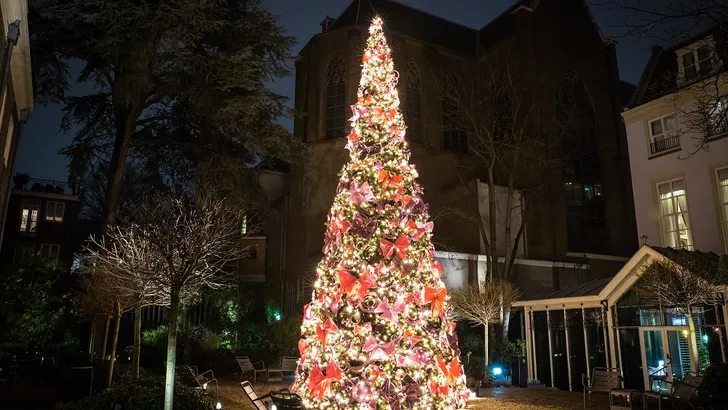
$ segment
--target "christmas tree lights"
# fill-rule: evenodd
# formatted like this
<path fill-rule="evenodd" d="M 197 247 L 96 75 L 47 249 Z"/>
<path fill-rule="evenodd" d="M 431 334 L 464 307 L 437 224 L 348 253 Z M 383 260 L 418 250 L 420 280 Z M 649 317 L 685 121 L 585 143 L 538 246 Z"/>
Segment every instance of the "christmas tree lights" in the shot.
<path fill-rule="evenodd" d="M 311 302 L 305 306 L 299 346 L 301 358 L 291 390 L 301 395 L 307 409 L 417 409 L 424 410 L 464 408 L 468 393 L 461 367 L 455 325 L 447 316 L 447 291 L 441 279 L 442 267 L 434 258 L 434 248 L 431 240 L 433 224 L 429 219 L 427 206 L 421 198 L 422 189 L 415 181 L 418 175 L 413 165 L 409 163 L 409 149 L 405 139 L 405 124 L 400 110 L 396 86 L 398 78 L 384 35 L 381 18 L 375 18 L 370 27 L 356 103 L 352 108 L 352 129 L 346 147 L 350 153 L 350 160 L 343 168 L 333 205 L 328 216 L 323 259 L 319 264 Z"/>

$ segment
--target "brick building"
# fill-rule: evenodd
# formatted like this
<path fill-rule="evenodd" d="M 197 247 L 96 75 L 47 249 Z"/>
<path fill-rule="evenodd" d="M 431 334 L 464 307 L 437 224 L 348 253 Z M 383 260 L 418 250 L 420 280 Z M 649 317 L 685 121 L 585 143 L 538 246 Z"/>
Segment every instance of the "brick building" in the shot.
<path fill-rule="evenodd" d="M 467 155 L 467 135 L 454 136 L 445 132 L 442 102 L 430 79 L 439 75 L 454 74 L 463 79 L 476 77 L 485 63 L 497 65 L 504 48 L 536 85 L 532 91 L 550 107 L 557 107 L 561 91 L 575 92 L 588 109 L 589 131 L 580 136 L 586 148 L 572 156 L 580 159 L 567 173 L 566 166 L 551 174 L 538 210 L 527 220 L 525 243 L 516 263 L 523 266 L 515 279 L 530 293 L 546 292 L 596 277 L 612 275 L 637 248 L 626 145 L 621 117 L 623 84 L 619 80 L 614 44 L 602 35 L 588 7 L 583 0 L 519 1 L 481 29 L 466 27 L 390 0 L 353 1 L 336 19 L 327 17 L 321 24 L 323 30 L 304 45 L 296 65 L 295 109 L 302 114 L 295 120 L 294 133 L 306 146 L 303 159 L 291 168 L 291 203 L 286 258 L 289 279 L 310 276 L 321 255 L 326 217 L 335 193 L 339 170 L 348 158 L 344 138 L 348 131 L 349 106 L 354 102 L 359 81 L 361 56 L 372 15 L 382 15 L 399 77 L 399 93 L 408 127 L 407 137 L 431 213 L 434 217 L 458 180 L 453 170 Z M 484 256 L 478 227 L 465 217 L 436 218 L 434 234 L 436 243 L 453 252 L 439 253 L 438 257 L 454 259 L 458 278 L 446 279 L 453 286 L 479 276 Z M 477 200 L 460 198 L 457 205 L 464 214 L 477 215 L 480 207 Z M 549 139 L 555 134 L 550 117 L 533 126 Z M 544 112 L 556 119 L 558 108 Z M 565 111 L 576 107 L 560 107 Z"/>

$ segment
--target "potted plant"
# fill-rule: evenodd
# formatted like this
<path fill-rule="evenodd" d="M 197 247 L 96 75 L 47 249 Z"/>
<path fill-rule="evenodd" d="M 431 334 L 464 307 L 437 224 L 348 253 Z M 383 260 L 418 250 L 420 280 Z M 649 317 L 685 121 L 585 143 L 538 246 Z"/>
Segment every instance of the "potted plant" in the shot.
<path fill-rule="evenodd" d="M 30 175 L 26 173 L 16 173 L 16 174 L 13 178 L 14 185 L 14 189 L 25 189 L 26 186 L 30 180 Z"/>

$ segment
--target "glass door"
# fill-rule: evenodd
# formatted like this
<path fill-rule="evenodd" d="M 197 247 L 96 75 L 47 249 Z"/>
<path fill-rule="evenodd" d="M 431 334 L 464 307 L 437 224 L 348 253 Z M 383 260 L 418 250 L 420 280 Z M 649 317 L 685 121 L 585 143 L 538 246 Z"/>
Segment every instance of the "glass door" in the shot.
<path fill-rule="evenodd" d="M 671 383 L 678 381 L 694 371 L 694 365 L 691 361 L 689 337 L 689 331 L 687 327 L 669 326 L 671 327 L 658 327 L 642 328 L 640 334 L 642 350 L 642 360 L 643 374 L 646 390 L 665 393 L 669 392 Z"/>
<path fill-rule="evenodd" d="M 643 339 L 642 345 L 643 347 L 643 367 L 646 378 L 645 389 L 657 392 L 667 392 L 667 367 L 666 356 L 664 347 L 663 332 L 660 330 L 644 330 L 641 335 Z"/>
<path fill-rule="evenodd" d="M 680 330 L 666 330 L 668 345 L 668 361 L 670 368 L 671 381 L 677 381 L 681 380 L 692 372 L 693 365 L 691 362 L 690 353 L 689 330 L 687 328 Z"/>

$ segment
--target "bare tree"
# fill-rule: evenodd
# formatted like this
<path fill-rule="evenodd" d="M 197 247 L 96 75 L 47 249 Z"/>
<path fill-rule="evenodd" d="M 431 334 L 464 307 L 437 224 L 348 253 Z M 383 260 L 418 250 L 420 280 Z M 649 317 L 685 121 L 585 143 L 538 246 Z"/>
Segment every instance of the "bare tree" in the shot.
<path fill-rule="evenodd" d="M 656 98 L 673 93 L 667 101 L 673 105 L 678 116 L 672 135 L 689 135 L 693 142 L 693 149 L 682 155 L 684 159 L 702 150 L 707 150 L 712 139 L 728 131 L 728 100 L 720 92 L 720 85 L 726 81 L 725 48 L 728 31 L 728 4 L 727 0 L 653 1 L 627 0 L 594 0 L 593 4 L 624 16 L 622 37 L 628 37 L 632 42 L 636 38 L 652 38 L 657 43 L 672 46 L 694 40 L 694 44 L 685 44 L 698 53 L 678 54 L 675 58 L 682 59 L 683 70 L 677 73 L 676 69 L 653 72 L 650 85 L 644 92 Z"/>
<path fill-rule="evenodd" d="M 447 139 L 466 140 L 465 158 L 459 162 L 455 171 L 460 184 L 452 191 L 462 191 L 478 204 L 478 215 L 459 211 L 461 216 L 477 224 L 487 259 L 486 278 L 510 280 L 516 257 L 523 243 L 527 221 L 538 207 L 538 199 L 560 161 L 552 148 L 561 141 L 561 135 L 566 128 L 564 120 L 548 124 L 553 131 L 549 137 L 545 136 L 543 120 L 544 105 L 528 73 L 511 55 L 511 45 L 505 45 L 486 58 L 477 75 L 464 81 L 453 75 L 434 75 L 443 106 L 443 131 Z M 511 309 L 509 304 L 505 309 L 502 338 L 506 340 Z M 487 192 L 482 192 L 481 181 L 487 186 Z M 499 264 L 499 258 L 503 258 L 503 265 Z"/>
<path fill-rule="evenodd" d="M 466 154 L 457 165 L 456 174 L 464 191 L 478 203 L 485 198 L 487 212 L 476 217 L 461 215 L 477 222 L 488 260 L 486 278 L 509 279 L 524 234 L 528 211 L 545 181 L 546 176 L 559 162 L 547 154 L 555 140 L 546 138 L 540 128 L 542 105 L 526 72 L 510 58 L 509 45 L 488 58 L 480 68 L 478 76 L 463 81 L 454 75 L 433 75 L 443 106 L 443 131 L 447 144 L 451 141 L 465 141 L 465 146 L 458 147 Z M 485 181 L 488 192 L 483 195 L 479 193 L 478 181 Z M 503 268 L 499 266 L 497 259 L 504 256 Z"/>
<path fill-rule="evenodd" d="M 485 364 L 487 367 L 489 360 L 489 340 L 488 325 L 501 322 L 504 315 L 503 306 L 511 306 L 521 295 L 519 290 L 509 281 L 497 279 L 480 281 L 480 283 L 466 285 L 450 293 L 450 300 L 456 318 L 467 320 L 475 326 L 484 326 L 484 352 Z"/>
<path fill-rule="evenodd" d="M 241 224 L 245 210 L 209 195 L 202 195 L 190 200 L 182 196 L 163 196 L 159 195 L 138 204 L 131 210 L 130 223 L 109 232 L 110 242 L 99 243 L 103 255 L 108 255 L 124 268 L 112 272 L 122 278 L 132 277 L 135 284 L 143 286 L 142 293 L 148 298 L 166 302 L 170 306 L 169 319 L 165 397 L 165 409 L 171 410 L 173 405 L 178 318 L 181 305 L 191 303 L 198 299 L 203 288 L 216 289 L 235 284 L 225 267 L 241 258 L 247 253 L 249 246 L 241 236 Z M 114 247 L 118 245 L 122 250 L 117 251 Z"/>
<path fill-rule="evenodd" d="M 716 302 L 728 276 L 728 271 L 724 263 L 714 254 L 704 254 L 682 251 L 669 258 L 664 258 L 653 260 L 639 271 L 640 279 L 637 286 L 641 303 L 652 306 L 659 306 L 676 309 L 686 316 L 690 332 L 689 342 L 691 347 L 691 361 L 699 365 L 695 323 L 692 308 L 704 305 L 712 305 Z"/>
<path fill-rule="evenodd" d="M 108 366 L 106 387 L 111 388 L 121 318 L 122 314 L 132 309 L 138 300 L 135 292 L 129 292 L 130 287 L 127 279 L 120 275 L 114 274 L 110 271 L 116 269 L 114 265 L 107 264 L 105 260 L 99 260 L 94 263 L 82 266 L 80 270 L 80 287 L 75 296 L 76 301 L 81 310 L 91 317 L 102 316 L 107 317 L 104 341 L 104 355 L 105 357 L 110 318 L 114 318 L 114 326 L 112 336 L 112 341 Z"/>

